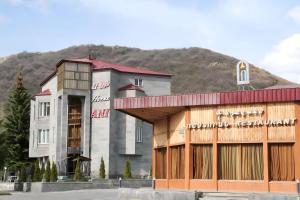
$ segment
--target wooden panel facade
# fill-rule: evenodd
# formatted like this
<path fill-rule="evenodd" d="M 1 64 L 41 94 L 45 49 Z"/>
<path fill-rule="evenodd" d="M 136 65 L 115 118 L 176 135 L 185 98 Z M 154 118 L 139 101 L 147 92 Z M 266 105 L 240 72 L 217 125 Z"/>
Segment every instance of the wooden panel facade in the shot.
<path fill-rule="evenodd" d="M 292 103 L 283 103 L 281 104 L 270 104 L 267 106 L 268 112 L 268 118 L 269 120 L 288 119 L 295 119 L 296 117 L 296 105 Z M 273 141 L 295 141 L 295 134 L 296 130 L 295 126 L 290 126 L 272 127 L 272 126 L 268 128 L 268 140 Z"/>
<path fill-rule="evenodd" d="M 205 107 L 201 108 L 197 107 L 195 108 L 191 108 L 191 124 L 196 124 L 200 122 L 205 123 L 209 123 L 214 121 L 214 119 L 215 109 L 210 107 Z M 191 142 L 194 143 L 208 142 L 212 142 L 213 134 L 213 129 L 192 129 L 191 132 Z"/>
<path fill-rule="evenodd" d="M 210 191 L 235 191 L 279 192 L 296 193 L 297 189 L 295 186 L 297 179 L 300 179 L 300 162 L 296 157 L 290 158 L 295 165 L 291 169 L 295 170 L 293 181 L 283 181 L 272 182 L 270 175 L 271 173 L 270 154 L 269 150 L 272 145 L 279 143 L 292 145 L 295 157 L 300 149 L 300 125 L 296 119 L 294 124 L 268 124 L 268 120 L 275 121 L 300 118 L 300 105 L 292 102 L 290 103 L 278 103 L 243 105 L 238 105 L 199 107 L 188 107 L 183 111 L 177 112 L 162 120 L 154 121 L 154 129 L 153 146 L 154 150 L 164 146 L 167 150 L 167 178 L 157 180 L 156 188 L 183 189 Z M 252 150 L 252 155 L 257 155 L 253 151 L 256 146 L 260 146 L 260 157 L 258 158 L 262 163 L 260 171 L 261 175 L 259 180 L 221 180 L 218 175 L 220 172 L 218 161 L 220 156 L 219 147 L 223 145 L 243 145 L 243 155 L 248 155 Z M 193 173 L 194 167 L 192 145 L 208 144 L 212 145 L 212 179 L 193 179 Z M 184 146 L 185 152 L 184 179 L 172 179 L 171 172 L 174 168 L 171 161 L 171 149 L 180 146 Z M 249 173 L 251 173 L 250 161 L 254 166 L 257 162 L 252 162 L 252 158 L 246 160 L 242 157 L 242 161 L 243 165 L 248 165 Z M 218 127 L 218 123 L 228 123 L 228 126 Z M 259 122 L 262 124 L 256 124 L 253 122 Z M 152 172 L 155 174 L 155 167 Z M 196 124 L 194 127 L 190 125 Z M 289 170 L 289 165 L 286 169 Z M 154 159 L 157 163 L 159 161 Z"/>
<path fill-rule="evenodd" d="M 262 120 L 264 116 L 256 115 L 247 115 L 245 116 L 239 116 L 235 117 L 231 116 L 222 116 L 220 120 L 222 122 L 227 122 L 232 125 L 231 126 L 230 128 L 219 128 L 218 131 L 218 142 L 258 142 L 262 141 L 263 133 L 263 127 L 252 127 L 242 128 L 234 126 L 231 124 L 235 124 L 240 121 L 249 121 Z M 222 112 L 227 114 L 228 112 L 231 114 L 241 112 L 243 112 L 264 111 L 264 106 L 260 104 L 256 105 L 249 105 L 227 106 L 222 106 L 218 107 L 218 111 Z"/>
<path fill-rule="evenodd" d="M 163 146 L 167 146 L 167 119 L 161 119 L 163 120 L 159 120 L 155 122 L 154 121 L 154 126 L 153 131 L 154 129 L 153 136 L 153 144 L 154 148 L 160 147 Z"/>
<path fill-rule="evenodd" d="M 57 67 L 57 72 L 58 82 L 57 86 L 58 90 L 65 88 L 66 89 L 73 89 L 88 90 L 90 89 L 91 79 L 91 72 L 90 65 L 81 63 L 66 62 Z"/>
<path fill-rule="evenodd" d="M 185 128 L 185 113 L 186 112 L 182 111 L 175 114 L 170 117 L 170 145 L 178 144 L 180 143 L 184 143 L 185 141 L 185 136 L 184 132 Z"/>

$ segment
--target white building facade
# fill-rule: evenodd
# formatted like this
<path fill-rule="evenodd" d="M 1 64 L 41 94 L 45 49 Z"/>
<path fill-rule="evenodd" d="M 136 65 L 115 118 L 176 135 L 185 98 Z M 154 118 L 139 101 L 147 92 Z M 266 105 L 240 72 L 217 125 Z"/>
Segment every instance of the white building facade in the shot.
<path fill-rule="evenodd" d="M 137 177 L 149 175 L 152 158 L 151 148 L 152 144 L 152 125 L 120 112 L 113 109 L 113 98 L 127 97 L 169 95 L 171 88 L 171 75 L 139 68 L 134 68 L 88 58 L 83 59 L 63 59 L 57 63 L 55 72 L 50 75 L 41 85 L 41 92 L 34 97 L 31 102 L 31 110 L 29 152 L 29 156 L 44 161 L 49 160 L 57 164 L 59 175 L 72 175 L 75 170 L 76 159 L 81 159 L 81 173 L 94 177 L 98 176 L 101 158 L 103 158 L 105 165 L 106 177 L 113 178 L 123 175 L 126 160 L 131 161 L 132 174 Z"/>

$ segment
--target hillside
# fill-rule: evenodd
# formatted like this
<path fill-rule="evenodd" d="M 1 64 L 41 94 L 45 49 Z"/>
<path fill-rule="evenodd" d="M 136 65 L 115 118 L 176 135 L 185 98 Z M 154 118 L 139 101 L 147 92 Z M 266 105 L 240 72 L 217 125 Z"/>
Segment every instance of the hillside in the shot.
<path fill-rule="evenodd" d="M 198 92 L 228 91 L 237 89 L 235 79 L 236 74 L 235 70 L 235 66 L 238 60 L 235 58 L 211 51 L 206 49 L 198 48 L 171 49 L 153 50 L 143 50 L 135 48 L 120 47 L 114 46 L 114 47 L 99 45 L 84 45 L 82 46 L 75 46 L 54 52 L 38 53 L 29 53 L 25 52 L 0 59 L 0 102 L 5 101 L 7 94 L 9 88 L 15 79 L 15 75 L 18 70 L 22 70 L 25 77 L 25 85 L 29 90 L 32 95 L 40 90 L 39 86 L 40 82 L 48 76 L 55 68 L 55 63 L 62 58 L 78 58 L 85 57 L 90 54 L 97 58 L 112 62 L 124 64 L 130 66 L 138 66 L 153 70 L 168 72 L 174 75 L 172 81 L 172 94 Z M 251 79 L 252 85 L 256 88 L 263 88 L 278 84 L 289 84 L 289 82 L 273 75 L 266 71 L 253 66 L 251 68 Z"/>

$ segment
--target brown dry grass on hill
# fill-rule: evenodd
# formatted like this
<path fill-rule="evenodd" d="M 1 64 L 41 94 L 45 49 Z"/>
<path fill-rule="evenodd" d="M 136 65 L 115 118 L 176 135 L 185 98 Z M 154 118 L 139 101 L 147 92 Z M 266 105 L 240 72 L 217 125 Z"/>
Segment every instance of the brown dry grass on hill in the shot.
<path fill-rule="evenodd" d="M 19 54 L 10 56 L 0 63 L 0 102 L 3 102 L 6 98 L 8 90 L 14 81 L 16 72 L 21 69 L 24 73 L 25 79 L 25 85 L 32 95 L 40 90 L 39 86 L 40 82 L 48 76 L 55 68 L 55 64 L 59 59 L 66 58 L 81 58 L 91 54 L 97 58 L 116 63 L 120 63 L 130 66 L 137 66 L 153 70 L 168 72 L 174 75 L 172 79 L 172 94 L 202 92 L 229 91 L 237 89 L 235 78 L 236 74 L 235 70 L 235 66 L 238 60 L 235 58 L 211 51 L 207 49 L 197 48 L 172 49 L 152 50 L 143 50 L 135 48 L 120 47 L 116 46 L 90 45 L 83 45 L 81 46 L 75 46 L 54 52 L 38 53 L 28 53 L 24 52 Z M 278 84 L 289 84 L 290 82 L 273 75 L 266 71 L 251 65 L 251 81 L 253 86 L 258 89 L 267 87 Z"/>

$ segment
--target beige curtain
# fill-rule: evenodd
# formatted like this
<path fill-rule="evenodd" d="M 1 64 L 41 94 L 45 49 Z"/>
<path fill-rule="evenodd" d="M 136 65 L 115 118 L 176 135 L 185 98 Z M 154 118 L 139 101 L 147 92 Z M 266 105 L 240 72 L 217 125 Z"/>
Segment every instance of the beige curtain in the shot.
<path fill-rule="evenodd" d="M 179 145 L 181 146 L 175 146 L 170 148 L 171 150 L 171 179 L 184 179 L 185 177 L 185 149 L 184 145 Z"/>
<path fill-rule="evenodd" d="M 241 154 L 242 152 L 241 159 L 242 163 L 241 164 L 241 179 L 244 180 L 263 180 L 263 166 L 264 168 L 263 161 L 263 145 L 259 144 L 244 144 L 242 145 L 241 146 Z"/>
<path fill-rule="evenodd" d="M 270 144 L 269 147 L 269 154 L 270 176 L 270 180 L 275 181 L 294 181 L 295 179 L 295 168 L 294 157 L 293 144 Z"/>
<path fill-rule="evenodd" d="M 262 144 L 223 144 L 219 146 L 218 170 L 219 179 L 226 180 L 263 180 L 263 148 Z"/>
<path fill-rule="evenodd" d="M 232 145 L 220 145 L 219 148 L 218 161 L 219 165 L 218 169 L 219 173 L 219 179 L 228 180 L 239 180 L 241 179 L 239 175 L 240 173 L 239 171 L 241 167 L 240 154 L 240 150 L 239 145 L 234 145 L 230 144 Z"/>
<path fill-rule="evenodd" d="M 193 178 L 196 179 L 211 179 L 212 177 L 212 172 L 213 168 L 212 164 L 213 160 L 212 145 L 194 145 L 192 146 L 193 160 Z"/>
<path fill-rule="evenodd" d="M 167 152 L 166 154 L 167 150 L 166 148 L 160 148 L 155 150 L 156 159 L 155 163 L 156 177 L 154 178 L 161 179 L 166 179 L 167 177 Z"/>

